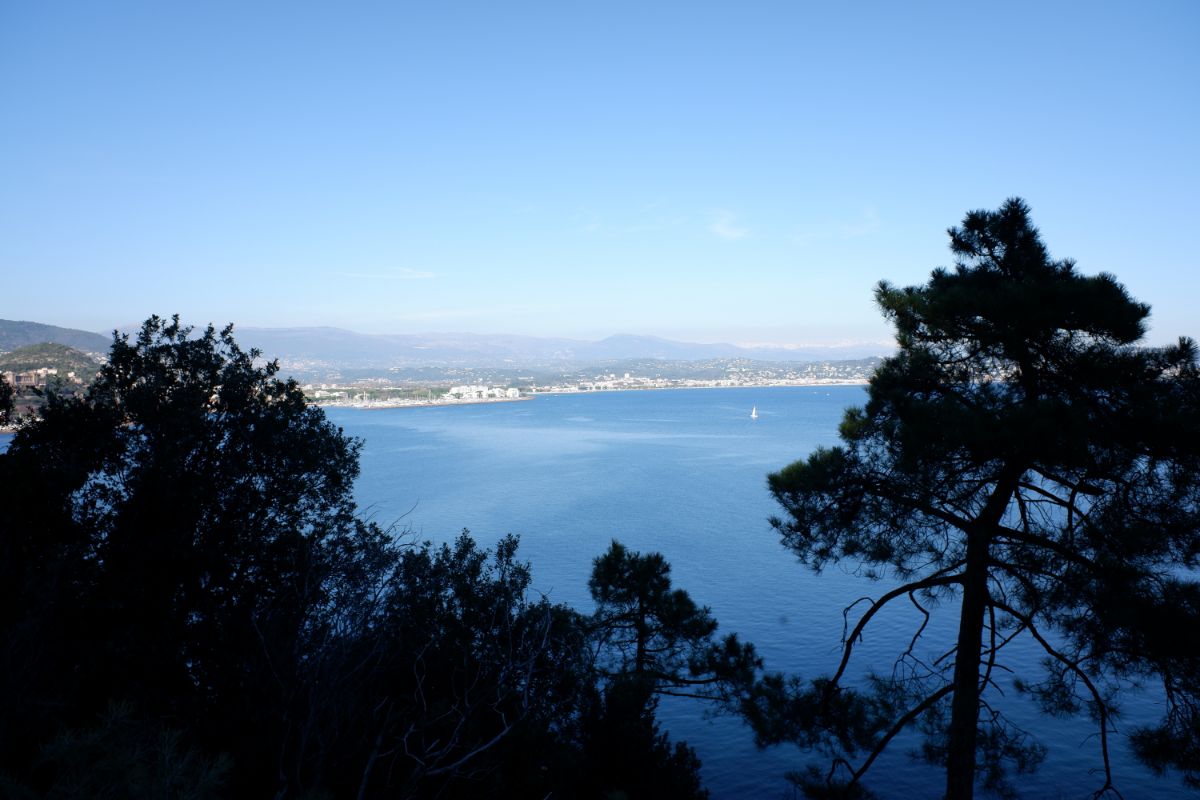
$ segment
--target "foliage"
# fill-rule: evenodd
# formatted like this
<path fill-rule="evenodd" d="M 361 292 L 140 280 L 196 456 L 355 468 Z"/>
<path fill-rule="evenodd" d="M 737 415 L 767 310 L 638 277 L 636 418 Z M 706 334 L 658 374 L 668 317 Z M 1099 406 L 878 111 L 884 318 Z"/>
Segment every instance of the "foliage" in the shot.
<path fill-rule="evenodd" d="M 269 764 L 279 756 L 265 745 L 276 740 L 275 719 L 286 718 L 300 679 L 296 655 L 310 647 L 348 561 L 342 554 L 380 546 L 382 533 L 355 520 L 350 490 L 357 471 L 357 446 L 305 404 L 296 385 L 276 378 L 276 365 L 254 366 L 254 353 L 239 350 L 228 329 L 218 334 L 210 327 L 196 338 L 176 321 L 150 319 L 134 340 L 116 338 L 109 361 L 84 399 L 51 398 L 39 422 L 19 430 L 4 461 L 3 607 L 0 618 L 11 643 L 6 698 L 36 732 L 53 724 L 86 725 L 111 701 L 130 701 L 140 710 L 189 721 L 195 740 L 213 749 L 232 732 Z M 61 716 L 40 717 L 30 697 L 62 709 Z M 23 742 L 45 740 L 18 727 Z M 246 719 L 242 709 L 253 706 L 261 712 Z M 65 634 L 42 642 L 48 630 Z"/>
<path fill-rule="evenodd" d="M 705 800 L 710 794 L 701 786 L 699 774 L 700 762 L 693 750 L 683 742 L 670 743 L 666 734 L 660 731 L 654 716 L 658 700 L 647 693 L 643 684 L 628 680 L 613 680 L 594 699 L 592 707 L 586 709 L 580 725 L 582 752 L 579 782 L 572 793 L 578 797 L 599 795 L 605 798 L 678 798 L 682 800 Z"/>
<path fill-rule="evenodd" d="M 615 540 L 606 553 L 595 559 L 589 588 L 597 607 L 592 623 L 605 656 L 602 667 L 610 677 L 644 683 L 650 692 L 712 698 L 735 694 L 740 687 L 750 683 L 761 664 L 752 645 L 740 643 L 732 633 L 719 642 L 714 639 L 718 625 L 707 607 L 698 607 L 685 590 L 672 588 L 669 565 L 660 553 L 643 554 L 630 551 Z"/>
<path fill-rule="evenodd" d="M 88 800 L 105 797 L 151 800 L 167 797 L 183 800 L 213 800 L 222 796 L 230 765 L 225 755 L 211 758 L 181 745 L 182 734 L 135 718 L 129 706 L 115 705 L 105 711 L 97 725 L 86 729 L 65 731 L 44 747 L 37 760 L 39 768 L 51 776 L 47 795 L 58 800 Z M 29 787 L 0 778 L 0 795 L 16 798 L 35 798 L 39 795 Z"/>
<path fill-rule="evenodd" d="M 1200 650 L 1190 632 L 1200 621 L 1192 570 L 1200 552 L 1200 395 L 1195 346 L 1189 339 L 1159 350 L 1138 346 L 1149 308 L 1133 301 L 1111 275 L 1081 276 L 1070 260 L 1051 260 L 1021 200 L 1009 200 L 998 212 L 974 211 L 949 232 L 956 268 L 935 270 L 924 286 L 900 288 L 881 282 L 875 299 L 896 328 L 899 351 L 873 375 L 866 408 L 848 410 L 840 430 L 842 442 L 770 476 L 770 488 L 788 514 L 775 522 L 786 546 L 814 571 L 836 562 L 859 564 L 872 576 L 897 578 L 902 584 L 875 599 L 845 638 L 843 656 L 834 675 L 807 683 L 776 676 L 762 684 L 745 708 L 763 743 L 789 740 L 826 751 L 834 766 L 806 783 L 813 792 L 854 791 L 877 755 L 902 729 L 922 728 L 928 735 L 924 756 L 947 767 L 947 797 L 971 797 L 977 775 L 992 791 L 1011 792 L 1004 767 L 1034 769 L 1044 749 L 1005 719 L 989 700 L 1000 688 L 1005 649 L 1014 638 L 1031 637 L 1047 654 L 1046 674 L 1019 683 L 1054 714 L 1086 709 L 1096 721 L 1103 771 L 1097 794 L 1115 790 L 1107 751 L 1121 680 L 1159 678 L 1168 690 L 1169 710 L 1162 726 L 1137 737 L 1144 755 L 1160 766 L 1176 766 L 1197 777 L 1197 680 Z M 893 672 L 860 691 L 846 685 L 849 663 L 864 629 L 881 609 L 897 601 L 911 602 L 927 620 L 933 605 L 952 599 L 959 610 L 958 636 L 935 661 L 924 659 L 914 645 L 900 653 Z"/>
<path fill-rule="evenodd" d="M 37 422 L 20 428 L 0 464 L 0 791 L 17 796 L 188 796 L 365 797 L 596 796 L 599 785 L 629 796 L 703 797 L 695 754 L 682 743 L 672 747 L 656 727 L 653 702 L 612 689 L 595 669 L 596 631 L 589 619 L 529 594 L 530 568 L 518 560 L 515 536 L 483 550 L 464 532 L 452 545 L 419 544 L 359 519 L 352 497 L 359 445 L 306 403 L 298 387 L 236 345 L 230 329 L 197 331 L 153 316 L 133 339 L 119 335 L 97 380 L 81 398 L 50 394 Z"/>
<path fill-rule="evenodd" d="M 586 625 L 603 686 L 584 710 L 580 727 L 585 764 L 590 764 L 588 784 L 606 788 L 606 796 L 704 798 L 709 796 L 698 781 L 699 760 L 683 742 L 671 747 L 665 734 L 660 733 L 653 717 L 661 695 L 713 700 L 719 710 L 747 691 L 762 665 L 752 645 L 741 643 L 735 634 L 716 639 L 718 625 L 708 608 L 697 606 L 685 590 L 672 587 L 669 565 L 661 553 L 635 553 L 614 539 L 607 551 L 594 560 L 589 588 L 597 608 Z"/>
<path fill-rule="evenodd" d="M 452 546 L 413 545 L 402 550 L 381 589 L 379 601 L 362 625 L 355 625 L 325 649 L 315 682 L 336 685 L 340 675 L 356 676 L 337 696 L 315 708 L 304 740 L 309 748 L 296 759 L 301 766 L 331 761 L 353 765 L 332 787 L 340 797 L 363 793 L 370 796 L 423 796 L 438 791 L 443 796 L 473 796 L 489 785 L 497 792 L 504 782 L 524 776 L 505 776 L 498 763 L 510 740 L 531 737 L 560 721 L 588 679 L 573 613 L 527 596 L 530 568 L 516 560 L 517 539 L 509 536 L 499 542 L 493 554 L 479 548 L 464 530 Z M 347 731 L 344 742 L 327 742 L 327 731 Z M 320 776 L 301 773 L 296 781 L 308 785 Z M 452 779 L 466 780 L 465 790 Z"/>

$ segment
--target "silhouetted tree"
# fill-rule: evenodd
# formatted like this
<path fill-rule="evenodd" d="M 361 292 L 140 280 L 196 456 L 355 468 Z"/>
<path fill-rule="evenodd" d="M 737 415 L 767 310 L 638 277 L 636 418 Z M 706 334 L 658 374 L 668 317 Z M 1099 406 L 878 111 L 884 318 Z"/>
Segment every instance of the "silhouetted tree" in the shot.
<path fill-rule="evenodd" d="M 637 679 L 611 679 L 594 695 L 581 720 L 579 738 L 581 752 L 576 783 L 566 796 L 616 798 L 678 798 L 682 800 L 705 800 L 710 794 L 702 786 L 699 773 L 701 764 L 694 750 L 684 742 L 671 743 L 667 734 L 661 731 L 655 717 L 658 699 L 647 692 L 645 684 Z"/>
<path fill-rule="evenodd" d="M 65 730 L 43 747 L 38 758 L 38 765 L 49 785 L 44 793 L 0 775 L 0 795 L 8 800 L 35 800 L 42 795 L 60 800 L 93 800 L 97 798 L 121 798 L 125 800 L 158 800 L 165 798 L 184 800 L 213 800 L 228 796 L 227 777 L 230 765 L 226 756 L 209 757 L 184 744 L 182 732 L 148 724 L 134 715 L 126 705 L 114 704 L 101 717 L 98 724 L 87 728 Z"/>
<path fill-rule="evenodd" d="M 752 645 L 740 643 L 735 634 L 716 640 L 717 623 L 707 607 L 697 606 L 685 590 L 672 587 L 669 565 L 661 553 L 638 554 L 614 540 L 606 552 L 594 560 L 589 588 L 597 609 L 587 623 L 599 675 L 603 680 L 582 720 L 582 747 L 591 784 L 613 796 L 707 798 L 698 778 L 699 759 L 683 741 L 671 745 L 654 720 L 660 694 L 722 702 L 741 695 L 753 681 L 761 664 Z"/>
<path fill-rule="evenodd" d="M 1104 774 L 1097 795 L 1113 790 L 1109 737 L 1119 679 L 1161 678 L 1169 706 L 1161 726 L 1137 734 L 1140 753 L 1158 767 L 1178 766 L 1197 779 L 1200 594 L 1192 573 L 1200 548 L 1200 387 L 1193 342 L 1158 349 L 1138 347 L 1149 311 L 1109 275 L 1081 276 L 1070 260 L 1051 260 L 1022 200 L 1009 200 L 999 211 L 973 211 L 949 235 L 957 266 L 934 271 L 927 285 L 900 289 L 881 282 L 875 299 L 895 327 L 900 352 L 883 363 L 871 380 L 867 406 L 848 410 L 840 429 L 843 445 L 818 451 L 769 478 L 771 490 L 789 514 L 775 523 L 786 545 L 814 570 L 842 560 L 901 583 L 870 603 L 846 637 L 843 656 L 834 675 L 808 683 L 773 675 L 746 707 L 762 742 L 792 741 L 829 752 L 834 766 L 806 779 L 813 795 L 861 791 L 860 780 L 881 750 L 903 729 L 920 725 L 928 733 L 924 757 L 946 766 L 948 799 L 971 798 L 979 769 L 988 788 L 1006 790 L 1003 763 L 1032 770 L 1044 751 L 990 704 L 1011 640 L 1031 637 L 1047 655 L 1046 675 L 1019 683 L 1053 714 L 1087 709 L 1096 722 Z M 930 605 L 952 598 L 959 604 L 958 634 L 940 658 L 925 660 L 915 646 L 922 625 L 888 677 L 875 677 L 867 690 L 846 686 L 849 663 L 865 628 L 884 607 L 898 601 L 913 604 L 927 621 Z"/>
<path fill-rule="evenodd" d="M 592 623 L 580 614 L 529 595 L 530 568 L 516 559 L 517 539 L 507 536 L 489 553 L 464 533 L 451 545 L 418 544 L 358 519 L 352 496 L 359 445 L 307 404 L 299 388 L 235 343 L 231 329 L 198 331 L 153 316 L 134 338 L 116 336 L 108 362 L 84 397 L 49 394 L 37 422 L 22 427 L 0 459 L 0 792 L 20 797 L 130 796 L 437 797 L 519 796 L 596 797 L 602 781 L 637 796 L 700 797 L 698 763 L 686 745 L 670 746 L 645 702 L 628 712 L 595 670 Z"/>
<path fill-rule="evenodd" d="M 570 707 L 581 688 L 591 683 L 580 628 L 572 611 L 529 597 L 530 567 L 516 560 L 517 538 L 502 538 L 493 553 L 479 548 L 465 531 L 452 545 L 407 547 L 385 583 L 377 612 L 366 625 L 352 629 L 322 667 L 321 674 L 334 682 L 340 674 L 356 676 L 334 703 L 323 703 L 307 737 L 311 751 L 300 763 L 320 762 L 328 730 L 348 731 L 346 741 L 330 743 L 344 767 L 341 783 L 334 786 L 340 796 L 475 796 L 495 793 L 519 778 L 501 767 L 511 739 L 522 742 L 570 715 Z"/>
<path fill-rule="evenodd" d="M 751 644 L 742 645 L 733 633 L 719 642 L 714 639 L 718 625 L 707 607 L 698 607 L 685 590 L 671 587 L 670 566 L 661 554 L 632 552 L 615 540 L 606 553 L 595 559 L 588 587 L 597 606 L 592 622 L 597 638 L 601 668 L 610 678 L 643 683 L 648 692 L 715 699 L 751 682 L 760 663 Z"/>
<path fill-rule="evenodd" d="M 185 722 L 193 740 L 211 748 L 230 747 L 243 755 L 234 768 L 240 773 L 253 769 L 266 786 L 277 783 L 272 771 L 252 763 L 276 764 L 300 695 L 302 658 L 334 605 L 341 575 L 365 553 L 385 545 L 382 532 L 355 519 L 351 490 L 357 471 L 358 445 L 325 420 L 319 409 L 308 407 L 296 383 L 278 379 L 276 364 L 254 365 L 255 353 L 238 349 L 228 328 L 219 334 L 211 327 L 197 336 L 177 322 L 151 317 L 133 340 L 117 336 L 110 357 L 84 399 L 49 396 L 40 421 L 19 430 L 3 462 L 4 532 L 0 553 L 5 655 L 7 724 L 3 743 L 19 751 L 46 738 L 35 734 L 50 725 L 86 725 L 112 701 L 129 702 L 135 713 Z"/>

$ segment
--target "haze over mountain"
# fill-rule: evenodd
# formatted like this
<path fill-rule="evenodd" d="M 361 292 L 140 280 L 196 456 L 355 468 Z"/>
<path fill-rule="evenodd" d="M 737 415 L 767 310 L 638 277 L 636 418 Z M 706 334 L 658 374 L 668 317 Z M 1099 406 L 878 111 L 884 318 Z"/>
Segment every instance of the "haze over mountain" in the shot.
<path fill-rule="evenodd" d="M 241 344 L 259 348 L 269 358 L 337 363 L 350 367 L 449 364 L 468 366 L 507 366 L 592 363 L 630 359 L 658 359 L 685 361 L 719 358 L 745 358 L 763 361 L 804 361 L 853 359 L 887 354 L 891 349 L 881 344 L 861 344 L 836 347 L 747 347 L 724 343 L 696 343 L 678 342 L 657 337 L 619 334 L 597 341 L 523 336 L 456 333 L 400 334 L 391 335 L 363 334 L 339 328 L 246 328 L 237 328 L 236 335 Z"/>
<path fill-rule="evenodd" d="M 629 360 L 699 361 L 709 359 L 752 359 L 758 361 L 823 361 L 855 359 L 888 354 L 890 348 L 881 344 L 858 344 L 833 347 L 749 347 L 723 343 L 690 343 L 649 336 L 617 334 L 598 341 L 499 334 L 447 333 L 395 334 L 364 334 L 345 329 L 330 327 L 266 328 L 258 327 L 235 327 L 235 338 L 245 348 L 258 347 L 265 357 L 292 362 L 309 361 L 352 368 L 434 365 L 450 365 L 475 367 L 573 365 Z M 112 338 L 98 333 L 25 321 L 0 320 L 0 353 L 31 344 L 47 342 L 62 344 L 90 353 L 107 353 Z M 128 334 L 137 330 L 135 326 L 122 329 Z"/>

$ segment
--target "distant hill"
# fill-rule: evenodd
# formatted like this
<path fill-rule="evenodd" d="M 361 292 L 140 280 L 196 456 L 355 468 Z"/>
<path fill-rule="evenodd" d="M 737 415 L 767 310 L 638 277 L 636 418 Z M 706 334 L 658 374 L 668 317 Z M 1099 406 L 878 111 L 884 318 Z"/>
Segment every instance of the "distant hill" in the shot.
<path fill-rule="evenodd" d="M 69 372 L 73 372 L 86 383 L 90 382 L 100 367 L 97 361 L 82 351 L 65 345 L 54 343 L 41 343 L 22 347 L 0 355 L 0 371 L 23 372 L 41 368 L 50 368 L 57 369 L 59 375 L 64 377 Z"/>
<path fill-rule="evenodd" d="M 67 346 L 86 353 L 108 353 L 112 342 L 111 338 L 100 334 L 81 330 L 65 328 L 28 321 L 0 320 L 0 353 L 12 351 L 25 346 L 43 343 L 53 343 Z"/>
<path fill-rule="evenodd" d="M 745 347 L 722 343 L 701 344 L 680 342 L 649 336 L 618 335 L 594 342 L 561 338 L 455 333 L 433 334 L 370 335 L 337 328 L 247 328 L 237 328 L 234 333 L 242 347 L 258 347 L 267 358 L 277 358 L 291 363 L 310 362 L 354 368 L 383 368 L 428 365 L 478 367 L 537 367 L 594 364 L 635 359 L 658 359 L 675 361 L 744 358 L 762 361 L 827 361 L 863 358 L 887 354 L 891 349 L 882 345 L 861 345 L 846 347 Z"/>

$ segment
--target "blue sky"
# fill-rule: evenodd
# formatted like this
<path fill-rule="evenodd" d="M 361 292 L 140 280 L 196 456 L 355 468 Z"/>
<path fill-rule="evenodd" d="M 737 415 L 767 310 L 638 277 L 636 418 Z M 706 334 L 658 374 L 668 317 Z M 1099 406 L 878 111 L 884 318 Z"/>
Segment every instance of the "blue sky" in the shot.
<path fill-rule="evenodd" d="M 1036 3 L 570 2 L 506 3 L 0 2 L 0 316 L 104 331 L 157 313 L 245 326 L 334 325 L 366 332 L 470 331 L 597 338 L 619 332 L 747 343 L 823 344 L 888 340 L 890 332 L 871 303 L 874 282 L 917 283 L 950 260 L 944 231 L 972 208 L 995 208 L 1010 195 L 1026 198 L 1053 254 L 1076 258 L 1083 273 L 1112 272 L 1153 309 L 1151 341 L 1200 334 L 1200 264 L 1194 239 L 1200 227 L 1200 4 L 1193 2 Z"/>

